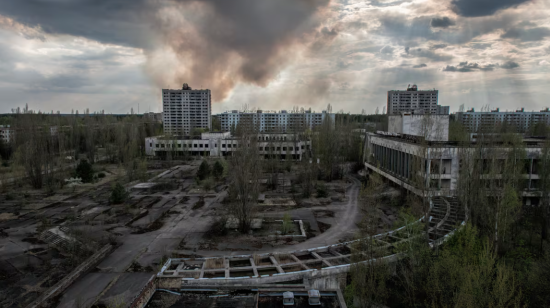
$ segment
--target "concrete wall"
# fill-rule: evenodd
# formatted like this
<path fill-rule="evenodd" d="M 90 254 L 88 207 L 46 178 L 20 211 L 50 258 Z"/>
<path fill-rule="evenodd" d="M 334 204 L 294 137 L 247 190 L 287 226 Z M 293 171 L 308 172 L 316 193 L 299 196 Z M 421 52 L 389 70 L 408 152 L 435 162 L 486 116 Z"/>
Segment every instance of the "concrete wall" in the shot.
<path fill-rule="evenodd" d="M 422 137 L 430 141 L 448 141 L 449 129 L 449 115 L 433 115 L 429 114 L 423 115 L 418 115 L 407 113 L 403 113 L 398 115 L 390 115 L 388 119 L 388 132 Z"/>
<path fill-rule="evenodd" d="M 400 134 L 403 134 L 403 116 L 401 115 L 390 115 L 388 118 L 388 132 Z"/>
<path fill-rule="evenodd" d="M 154 294 L 157 288 L 157 282 L 156 277 L 154 274 L 145 286 L 132 302 L 129 306 L 129 308 L 141 308 L 145 307 L 151 298 Z"/>

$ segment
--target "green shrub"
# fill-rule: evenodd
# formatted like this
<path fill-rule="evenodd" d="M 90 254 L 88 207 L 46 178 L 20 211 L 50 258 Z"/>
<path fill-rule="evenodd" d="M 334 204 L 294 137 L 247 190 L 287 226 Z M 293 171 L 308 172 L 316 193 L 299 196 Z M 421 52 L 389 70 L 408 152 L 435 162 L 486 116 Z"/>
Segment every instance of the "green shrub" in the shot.
<path fill-rule="evenodd" d="M 214 181 L 213 183 L 212 179 L 207 179 L 203 181 L 202 180 L 202 185 L 204 190 L 206 191 L 210 191 L 214 186 Z"/>
<path fill-rule="evenodd" d="M 292 229 L 292 220 L 290 214 L 286 213 L 285 213 L 283 217 L 282 228 L 282 234 L 288 234 Z"/>
<path fill-rule="evenodd" d="M 84 160 L 81 160 L 76 169 L 76 176 L 80 178 L 81 178 L 83 183 L 88 183 L 92 182 L 94 173 L 93 170 L 92 166 L 88 161 L 83 159 Z"/>
<path fill-rule="evenodd" d="M 114 204 L 120 204 L 126 201 L 128 194 L 126 190 L 122 184 L 118 183 L 116 183 L 112 189 L 110 201 Z"/>
<path fill-rule="evenodd" d="M 328 192 L 326 186 L 323 184 L 318 184 L 316 188 L 317 194 L 317 198 L 324 198 L 328 197 Z"/>
<path fill-rule="evenodd" d="M 224 167 L 220 161 L 216 161 L 213 167 L 212 174 L 216 179 L 220 179 L 223 175 L 224 169 Z"/>
<path fill-rule="evenodd" d="M 101 179 L 101 178 L 105 178 L 106 174 L 103 172 L 101 172 L 97 174 L 97 177 Z"/>
<path fill-rule="evenodd" d="M 207 161 L 205 160 L 203 160 L 201 164 L 197 173 L 197 176 L 201 181 L 209 177 L 211 173 L 210 167 Z"/>

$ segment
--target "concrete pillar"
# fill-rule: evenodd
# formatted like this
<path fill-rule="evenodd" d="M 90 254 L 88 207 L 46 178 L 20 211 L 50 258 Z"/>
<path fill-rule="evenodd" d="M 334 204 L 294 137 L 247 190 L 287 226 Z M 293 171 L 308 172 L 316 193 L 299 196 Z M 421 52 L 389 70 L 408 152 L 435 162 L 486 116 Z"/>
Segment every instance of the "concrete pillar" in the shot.
<path fill-rule="evenodd" d="M 441 179 L 442 171 L 443 165 L 442 167 L 443 161 L 443 160 L 440 156 L 439 163 L 439 171 L 438 169 L 439 175 L 438 184 L 438 188 L 441 188 Z"/>
<path fill-rule="evenodd" d="M 532 181 L 533 165 L 533 161 L 534 161 L 531 157 L 530 162 L 529 177 L 528 186 L 529 191 L 532 187 Z"/>

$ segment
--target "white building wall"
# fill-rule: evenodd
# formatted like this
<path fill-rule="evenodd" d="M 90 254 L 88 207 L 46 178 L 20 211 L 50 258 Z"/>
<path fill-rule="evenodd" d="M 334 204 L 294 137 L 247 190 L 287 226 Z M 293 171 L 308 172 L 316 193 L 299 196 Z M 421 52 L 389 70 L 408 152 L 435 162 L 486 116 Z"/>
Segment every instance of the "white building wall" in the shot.
<path fill-rule="evenodd" d="M 392 133 L 403 134 L 422 137 L 429 141 L 448 141 L 449 129 L 449 115 L 418 115 L 407 113 L 402 113 L 398 115 L 390 115 L 388 118 L 388 132 Z"/>
<path fill-rule="evenodd" d="M 311 113 L 307 112 L 301 113 L 289 113 L 285 111 L 277 112 L 267 112 L 259 111 L 254 113 L 252 112 L 241 112 L 234 110 L 232 111 L 219 114 L 217 116 L 220 120 L 222 131 L 230 131 L 232 127 L 236 127 L 242 119 L 252 119 L 253 126 L 258 128 L 260 132 L 269 132 L 275 131 L 286 132 L 290 131 L 293 125 L 300 124 L 302 129 L 313 129 L 323 123 L 328 116 L 334 125 L 335 118 L 335 114 L 330 114 L 325 112 L 317 113 Z"/>

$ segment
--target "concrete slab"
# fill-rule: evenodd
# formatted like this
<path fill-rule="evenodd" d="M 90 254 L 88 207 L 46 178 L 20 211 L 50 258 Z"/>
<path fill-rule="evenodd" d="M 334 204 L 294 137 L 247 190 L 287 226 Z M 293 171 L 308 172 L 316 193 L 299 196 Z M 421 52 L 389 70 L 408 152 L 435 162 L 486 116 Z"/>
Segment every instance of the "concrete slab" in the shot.
<path fill-rule="evenodd" d="M 78 284 L 74 284 L 69 287 L 60 298 L 60 302 L 57 308 L 72 308 L 80 306 L 81 307 L 89 307 L 93 303 L 108 284 L 120 274 L 114 273 L 89 273 L 78 280 Z"/>
<path fill-rule="evenodd" d="M 137 296 L 142 289 L 149 280 L 154 274 L 152 273 L 122 273 L 118 278 L 114 285 L 112 285 L 108 291 L 100 298 L 99 302 L 107 305 L 115 301 L 123 302 L 129 304 L 134 297 Z"/>

